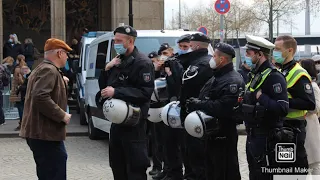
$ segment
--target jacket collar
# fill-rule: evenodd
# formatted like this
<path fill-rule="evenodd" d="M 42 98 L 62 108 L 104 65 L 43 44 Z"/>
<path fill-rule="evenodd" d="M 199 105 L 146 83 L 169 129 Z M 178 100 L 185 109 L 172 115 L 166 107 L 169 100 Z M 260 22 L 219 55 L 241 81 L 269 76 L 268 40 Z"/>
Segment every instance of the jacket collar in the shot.
<path fill-rule="evenodd" d="M 232 62 L 228 64 L 227 64 L 224 66 L 222 68 L 213 70 L 213 73 L 215 77 L 219 77 L 233 70 L 234 70 L 233 64 Z"/>
<path fill-rule="evenodd" d="M 256 71 L 254 68 L 253 73 L 255 74 L 259 72 L 262 72 L 268 68 L 272 68 L 273 66 L 269 60 L 267 60 L 261 64 Z"/>

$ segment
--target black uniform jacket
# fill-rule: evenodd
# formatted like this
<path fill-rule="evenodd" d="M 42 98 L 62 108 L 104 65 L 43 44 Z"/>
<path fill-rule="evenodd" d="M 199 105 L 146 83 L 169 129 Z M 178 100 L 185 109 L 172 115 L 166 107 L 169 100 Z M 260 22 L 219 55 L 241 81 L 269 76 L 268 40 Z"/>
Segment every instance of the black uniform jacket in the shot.
<path fill-rule="evenodd" d="M 266 128 L 271 128 L 277 126 L 278 122 L 282 122 L 283 118 L 287 115 L 289 107 L 287 91 L 287 87 L 285 77 L 278 71 L 275 68 L 269 61 L 266 61 L 261 64 L 253 75 L 253 79 L 256 74 L 260 73 L 269 68 L 273 68 L 273 70 L 265 80 L 261 86 L 253 94 L 253 98 L 255 102 L 252 104 L 255 105 L 258 101 L 261 106 L 263 106 L 265 110 L 264 117 L 263 117 L 260 125 Z M 256 100 L 256 92 L 260 90 L 262 91 L 262 95 Z M 249 126 L 251 124 L 246 124 Z"/>
<path fill-rule="evenodd" d="M 240 88 L 244 89 L 245 85 L 243 79 L 239 73 L 234 70 L 232 62 L 230 63 L 220 69 L 214 70 L 214 74 L 212 78 L 205 84 L 201 91 L 199 95 L 199 99 L 202 102 L 197 103 L 197 109 L 202 111 L 208 115 L 218 118 L 222 124 L 227 124 L 231 123 L 233 115 L 233 108 L 237 105 L 238 99 L 239 94 L 241 90 Z"/>
<path fill-rule="evenodd" d="M 154 89 L 154 68 L 152 62 L 148 57 L 141 53 L 140 53 L 136 47 L 130 56 L 126 57 L 120 57 L 122 61 L 120 65 L 114 67 L 107 71 L 102 71 L 99 79 L 99 83 L 100 91 L 108 86 L 115 88 L 115 92 L 113 98 L 120 99 L 124 101 L 140 107 L 141 108 L 142 116 L 144 119 L 148 117 L 148 112 L 150 101 L 150 99 Z"/>
<path fill-rule="evenodd" d="M 185 72 L 183 78 L 191 77 L 194 76 L 194 77 L 187 80 L 182 80 L 181 92 L 180 99 L 181 111 L 180 115 L 182 120 L 184 120 L 187 114 L 186 115 L 186 110 L 185 106 L 186 100 L 192 97 L 198 98 L 200 91 L 205 84 L 213 75 L 213 71 L 210 67 L 209 62 L 212 56 L 208 54 L 208 50 L 206 49 L 200 49 L 186 54 L 189 58 L 182 60 L 180 60 L 180 62 L 184 68 L 186 67 L 187 69 L 184 69 L 188 72 Z"/>

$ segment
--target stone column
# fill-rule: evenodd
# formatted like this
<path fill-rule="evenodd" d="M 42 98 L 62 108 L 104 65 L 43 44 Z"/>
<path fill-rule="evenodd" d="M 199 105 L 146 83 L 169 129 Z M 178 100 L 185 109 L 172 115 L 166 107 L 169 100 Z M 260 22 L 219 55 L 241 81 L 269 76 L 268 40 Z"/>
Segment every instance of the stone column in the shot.
<path fill-rule="evenodd" d="M 64 0 L 51 0 L 50 9 L 51 7 L 51 37 L 60 39 L 65 41 L 66 39 L 66 1 Z"/>
<path fill-rule="evenodd" d="M 4 43 L 3 36 L 3 0 L 0 0 L 0 38 L 1 36 L 0 43 L 0 59 L 2 62 L 3 56 L 3 47 Z"/>
<path fill-rule="evenodd" d="M 133 0 L 133 24 L 134 28 L 139 30 L 148 29 L 148 30 L 155 29 L 163 29 L 164 27 L 164 0 Z M 128 25 L 129 21 L 129 16 L 128 18 L 129 10 L 129 0 L 112 0 L 112 29 L 114 29 L 121 23 Z"/>
<path fill-rule="evenodd" d="M 111 20 L 112 15 L 111 10 L 112 0 L 99 0 L 98 15 L 99 13 L 98 17 L 99 31 L 110 31 L 112 30 Z"/>

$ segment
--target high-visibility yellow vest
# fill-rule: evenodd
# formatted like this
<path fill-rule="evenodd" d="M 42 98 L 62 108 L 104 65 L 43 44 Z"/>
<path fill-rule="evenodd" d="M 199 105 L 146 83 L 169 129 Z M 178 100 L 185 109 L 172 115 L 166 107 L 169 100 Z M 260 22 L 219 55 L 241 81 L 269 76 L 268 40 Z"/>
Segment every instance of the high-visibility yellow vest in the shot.
<path fill-rule="evenodd" d="M 247 90 L 251 91 L 249 92 L 254 92 L 256 90 L 260 88 L 260 87 L 272 71 L 272 69 L 270 68 L 268 68 L 261 73 L 262 77 L 259 83 L 255 88 L 251 88 L 250 86 L 254 77 L 252 77 L 250 81 L 246 86 Z"/>
<path fill-rule="evenodd" d="M 295 63 L 297 64 L 290 70 L 286 76 L 287 85 L 287 89 L 288 89 L 294 86 L 297 81 L 303 76 L 307 77 L 311 82 L 311 78 L 307 71 L 303 68 L 301 67 L 299 63 Z M 304 120 L 304 117 L 307 112 L 307 110 L 303 110 L 289 109 L 289 111 L 286 117 L 287 120 L 293 119 L 297 119 Z M 288 96 L 289 100 L 293 96 L 291 95 L 288 90 Z"/>

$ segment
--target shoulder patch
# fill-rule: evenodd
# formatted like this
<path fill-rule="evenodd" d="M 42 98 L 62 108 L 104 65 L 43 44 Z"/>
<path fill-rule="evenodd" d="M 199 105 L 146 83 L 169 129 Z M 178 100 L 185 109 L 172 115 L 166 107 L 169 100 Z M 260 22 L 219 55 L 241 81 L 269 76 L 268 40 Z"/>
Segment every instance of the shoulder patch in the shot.
<path fill-rule="evenodd" d="M 306 93 L 311 94 L 312 92 L 312 87 L 310 83 L 305 83 L 304 85 L 304 89 Z"/>
<path fill-rule="evenodd" d="M 231 84 L 230 87 L 230 92 L 232 93 L 236 93 L 238 91 L 237 84 Z"/>
<path fill-rule="evenodd" d="M 151 79 L 151 73 L 143 73 L 143 79 L 145 82 L 149 82 Z"/>
<path fill-rule="evenodd" d="M 279 93 L 278 94 L 282 92 L 282 87 L 280 83 L 277 83 L 273 85 L 273 89 L 275 93 Z"/>

